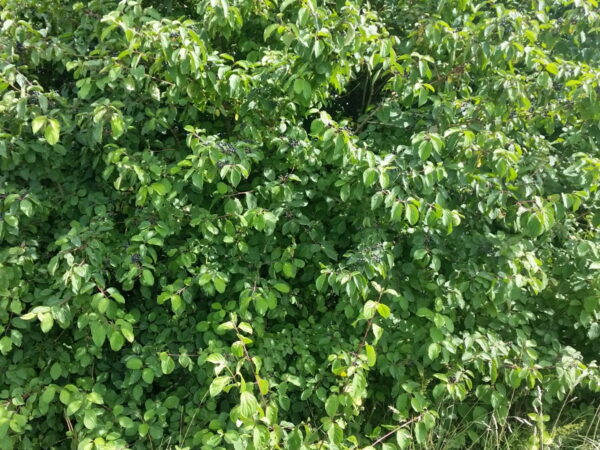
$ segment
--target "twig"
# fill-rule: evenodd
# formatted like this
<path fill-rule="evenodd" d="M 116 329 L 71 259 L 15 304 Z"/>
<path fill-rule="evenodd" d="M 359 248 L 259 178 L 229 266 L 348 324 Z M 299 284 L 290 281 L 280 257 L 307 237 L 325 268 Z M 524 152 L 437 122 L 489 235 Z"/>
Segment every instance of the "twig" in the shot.
<path fill-rule="evenodd" d="M 253 190 L 243 191 L 238 192 L 225 195 L 225 197 L 230 197 L 242 195 L 251 193 L 255 192 L 254 188 Z"/>
<path fill-rule="evenodd" d="M 387 438 L 399 430 L 413 423 L 418 420 L 422 417 L 422 413 L 420 415 L 413 418 L 408 421 L 405 422 L 375 441 L 370 445 L 373 446 L 373 447 L 387 439 Z"/>
<path fill-rule="evenodd" d="M 255 380 L 257 386 L 264 406 L 267 406 L 267 401 L 260 388 L 258 372 L 256 370 L 256 366 L 249 353 L 247 349 L 246 345 L 240 332 L 238 328 L 234 322 L 234 326 L 237 336 L 241 342 L 244 354 L 244 359 L 247 360 L 250 364 Z"/>
<path fill-rule="evenodd" d="M 355 134 L 358 134 L 371 118 L 385 106 L 385 103 L 382 103 L 376 107 L 360 122 L 358 124 L 355 131 Z"/>

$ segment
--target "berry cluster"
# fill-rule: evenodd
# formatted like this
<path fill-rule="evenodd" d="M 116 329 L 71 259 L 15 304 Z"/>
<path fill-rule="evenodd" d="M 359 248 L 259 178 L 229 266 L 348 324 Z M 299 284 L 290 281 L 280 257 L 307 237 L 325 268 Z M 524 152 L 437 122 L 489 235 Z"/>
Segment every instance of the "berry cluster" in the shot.
<path fill-rule="evenodd" d="M 229 143 L 218 142 L 216 145 L 222 152 L 226 154 L 231 155 L 235 154 L 238 150 L 238 148 L 233 145 Z"/>
<path fill-rule="evenodd" d="M 37 103 L 38 101 L 39 92 L 37 91 L 32 91 L 30 92 L 27 100 L 28 104 L 32 105 Z"/>

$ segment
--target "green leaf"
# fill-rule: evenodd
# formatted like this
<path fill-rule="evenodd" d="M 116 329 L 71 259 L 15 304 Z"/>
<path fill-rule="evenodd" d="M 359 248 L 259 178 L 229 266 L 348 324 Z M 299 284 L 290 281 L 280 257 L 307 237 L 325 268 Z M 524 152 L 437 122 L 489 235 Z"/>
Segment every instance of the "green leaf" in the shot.
<path fill-rule="evenodd" d="M 385 319 L 389 317 L 391 313 L 390 309 L 386 304 L 382 303 L 378 303 L 377 306 L 377 310 L 380 316 Z"/>
<path fill-rule="evenodd" d="M 278 282 L 274 284 L 275 289 L 276 289 L 280 292 L 284 293 L 288 293 L 290 292 L 290 288 L 288 284 L 284 282 Z"/>
<path fill-rule="evenodd" d="M 543 224 L 538 214 L 534 214 L 536 213 L 530 215 L 527 221 L 527 232 L 529 236 L 535 237 L 539 236 L 543 233 L 544 229 Z"/>
<path fill-rule="evenodd" d="M 0 351 L 3 355 L 7 355 L 12 349 L 13 345 L 12 339 L 8 336 L 3 336 L 0 340 Z"/>
<path fill-rule="evenodd" d="M 340 426 L 336 423 L 332 423 L 327 433 L 330 442 L 331 442 L 336 446 L 342 442 L 344 436 L 343 435 L 343 431 Z"/>
<path fill-rule="evenodd" d="M 171 356 L 167 355 L 166 353 L 162 353 L 160 358 L 161 362 L 161 369 L 163 373 L 163 374 L 167 375 L 173 372 L 175 368 L 175 363 Z"/>
<path fill-rule="evenodd" d="M 223 390 L 231 381 L 231 376 L 220 376 L 215 378 L 214 378 L 210 385 L 209 389 L 210 397 L 214 397 L 220 394 Z"/>
<path fill-rule="evenodd" d="M 428 253 L 427 249 L 421 248 L 415 250 L 413 255 L 415 260 L 420 260 L 424 258 Z"/>
<path fill-rule="evenodd" d="M 415 225 L 417 222 L 419 218 L 419 212 L 417 208 L 414 204 L 410 203 L 408 203 L 406 207 L 405 212 L 406 219 L 410 225 Z"/>
<path fill-rule="evenodd" d="M 418 444 L 422 444 L 426 441 L 428 433 L 427 429 L 424 423 L 423 422 L 419 422 L 415 425 L 414 430 L 416 441 Z"/>
<path fill-rule="evenodd" d="M 383 189 L 387 189 L 388 185 L 389 187 L 390 180 L 389 175 L 387 172 L 383 171 L 381 171 L 379 175 L 379 179 L 380 187 Z"/>
<path fill-rule="evenodd" d="M 550 73 L 554 75 L 557 75 L 558 73 L 558 65 L 555 63 L 550 63 L 545 65 L 545 70 Z"/>
<path fill-rule="evenodd" d="M 223 355 L 216 353 L 212 353 L 207 357 L 206 361 L 215 364 L 221 365 L 225 365 L 227 364 L 227 360 L 226 359 Z"/>
<path fill-rule="evenodd" d="M 259 296 L 255 298 L 255 302 L 254 303 L 256 310 L 260 315 L 264 315 L 267 312 L 268 308 L 268 304 L 267 300 L 263 297 Z"/>
<path fill-rule="evenodd" d="M 110 122 L 112 134 L 115 139 L 119 138 L 123 133 L 124 131 L 124 124 L 123 120 L 120 116 L 116 115 L 114 115 L 113 117 L 112 115 Z"/>
<path fill-rule="evenodd" d="M 44 403 L 49 404 L 54 398 L 56 393 L 56 389 L 52 386 L 48 386 L 44 391 L 40 397 L 40 401 L 43 401 Z"/>
<path fill-rule="evenodd" d="M 126 323 L 122 323 L 120 330 L 122 334 L 127 341 L 132 342 L 134 341 L 134 336 L 131 324 L 124 322 Z"/>
<path fill-rule="evenodd" d="M 330 395 L 325 403 L 325 407 L 327 414 L 329 417 L 333 417 L 336 415 L 338 408 L 339 403 L 337 394 L 333 394 L 331 395 Z"/>
<path fill-rule="evenodd" d="M 240 86 L 240 81 L 241 81 L 239 76 L 235 74 L 234 74 L 229 77 L 229 83 L 230 91 L 231 95 L 235 96 L 239 90 Z"/>
<path fill-rule="evenodd" d="M 71 402 L 67 405 L 67 407 L 66 412 L 68 416 L 70 416 L 77 412 L 81 407 L 82 405 L 82 401 L 80 400 L 76 400 Z"/>
<path fill-rule="evenodd" d="M 245 322 L 241 322 L 238 326 L 238 328 L 248 334 L 253 334 L 253 330 L 251 326 L 251 325 Z"/>
<path fill-rule="evenodd" d="M 14 228 L 18 228 L 19 221 L 17 217 L 12 215 L 7 214 L 3 216 L 3 219 L 6 224 Z"/>
<path fill-rule="evenodd" d="M 411 405 L 414 410 L 418 413 L 422 412 L 425 408 L 427 406 L 427 402 L 425 398 L 419 393 L 415 392 L 412 397 L 411 400 Z"/>
<path fill-rule="evenodd" d="M 223 12 L 224 17 L 227 17 L 229 14 L 229 6 L 227 2 L 227 0 L 220 0 L 220 5 Z"/>
<path fill-rule="evenodd" d="M 248 392 L 242 392 L 240 396 L 240 412 L 243 417 L 250 418 L 255 414 L 259 412 L 260 408 L 258 403 L 255 397 L 252 393 Z"/>
<path fill-rule="evenodd" d="M 392 207 L 391 213 L 391 217 L 392 221 L 399 222 L 402 220 L 402 214 L 404 207 L 404 205 L 399 201 L 395 201 Z"/>
<path fill-rule="evenodd" d="M 302 436 L 301 431 L 296 428 L 295 429 L 291 431 L 288 435 L 286 443 L 286 447 L 291 450 L 299 450 L 301 447 L 303 439 Z"/>
<path fill-rule="evenodd" d="M 147 269 L 143 269 L 142 274 L 142 284 L 146 286 L 152 286 L 154 283 L 154 277 L 151 271 Z"/>
<path fill-rule="evenodd" d="M 287 278 L 291 278 L 295 277 L 296 273 L 296 269 L 294 265 L 289 262 L 284 262 L 282 268 L 284 274 Z"/>
<path fill-rule="evenodd" d="M 431 154 L 433 149 L 433 144 L 429 141 L 423 141 L 419 146 L 418 150 L 419 158 L 423 161 L 424 161 L 428 160 Z"/>
<path fill-rule="evenodd" d="M 101 348 L 106 338 L 106 331 L 103 324 L 96 322 L 92 322 L 90 325 L 92 335 L 92 339 L 95 345 Z"/>
<path fill-rule="evenodd" d="M 440 344 L 436 343 L 431 343 L 428 347 L 428 357 L 432 360 L 436 360 L 439 355 L 441 351 L 441 347 Z"/>
<path fill-rule="evenodd" d="M 258 379 L 258 383 L 259 391 L 260 391 L 262 395 L 267 395 L 269 391 L 269 382 L 266 380 L 262 378 L 260 378 Z"/>
<path fill-rule="evenodd" d="M 125 341 L 123 336 L 119 331 L 115 330 L 113 330 L 109 336 L 109 340 L 110 346 L 113 351 L 119 351 L 123 346 Z"/>
<path fill-rule="evenodd" d="M 383 200 L 383 196 L 381 192 L 378 192 L 372 196 L 371 199 L 371 209 L 374 210 L 376 209 L 382 204 Z"/>
<path fill-rule="evenodd" d="M 48 119 L 47 124 L 44 131 L 44 135 L 46 140 L 49 144 L 54 145 L 59 141 L 60 135 L 60 124 L 57 120 L 53 119 Z"/>
<path fill-rule="evenodd" d="M 120 426 L 126 429 L 133 428 L 134 424 L 134 422 L 128 417 L 123 416 L 118 419 L 118 421 Z"/>
<path fill-rule="evenodd" d="M 235 323 L 230 320 L 228 321 L 223 323 L 219 325 L 218 329 L 221 331 L 235 330 Z"/>
<path fill-rule="evenodd" d="M 55 362 L 50 368 L 50 375 L 52 379 L 52 380 L 56 380 L 62 376 L 63 371 L 62 366 L 59 362 Z"/>
<path fill-rule="evenodd" d="M 111 297 L 117 302 L 123 304 L 125 304 L 125 298 L 114 288 L 109 288 L 108 287 L 107 292 L 109 292 Z"/>
<path fill-rule="evenodd" d="M 423 88 L 421 88 L 419 89 L 418 100 L 418 104 L 420 107 L 424 105 L 427 101 L 428 96 L 428 92 L 427 89 Z"/>
<path fill-rule="evenodd" d="M 263 33 L 263 40 L 266 41 L 273 32 L 273 31 L 277 29 L 280 25 L 279 23 L 274 23 L 266 27 Z"/>
<path fill-rule="evenodd" d="M 171 192 L 172 187 L 170 182 L 166 179 L 163 179 L 162 181 L 154 183 L 151 186 L 152 190 L 156 192 L 160 195 L 163 196 Z"/>
<path fill-rule="evenodd" d="M 600 303 L 600 298 L 593 296 L 591 297 L 587 297 L 583 299 L 584 310 L 591 313 L 595 311 L 598 307 Z"/>
<path fill-rule="evenodd" d="M 31 217 L 33 214 L 33 206 L 30 200 L 26 199 L 23 199 L 20 203 L 20 208 L 26 216 Z"/>
<path fill-rule="evenodd" d="M 587 335 L 590 340 L 592 340 L 597 339 L 600 335 L 600 324 L 597 322 L 593 322 L 595 323 L 592 323 L 588 331 Z"/>
<path fill-rule="evenodd" d="M 363 315 L 366 319 L 370 319 L 373 318 L 377 310 L 378 305 L 377 302 L 371 301 L 367 301 L 364 306 L 363 309 Z"/>
<path fill-rule="evenodd" d="M 145 368 L 142 372 L 142 378 L 146 383 L 151 384 L 153 383 L 154 379 L 154 372 L 153 370 L 149 368 Z"/>
<path fill-rule="evenodd" d="M 126 366 L 128 369 L 137 370 L 141 369 L 143 367 L 143 363 L 141 359 L 134 357 L 135 358 L 128 359 L 126 363 Z"/>
<path fill-rule="evenodd" d="M 148 433 L 150 428 L 148 424 L 144 423 L 140 423 L 138 427 L 138 433 L 141 437 L 145 437 Z"/>
<path fill-rule="evenodd" d="M 60 392 L 59 397 L 60 402 L 64 405 L 66 405 L 71 402 L 70 401 L 72 396 L 71 394 L 71 390 L 66 388 L 62 388 Z"/>
<path fill-rule="evenodd" d="M 294 80 L 293 89 L 295 93 L 299 94 L 303 92 L 303 86 L 305 82 L 303 79 L 299 78 L 298 78 Z"/>
<path fill-rule="evenodd" d="M 325 47 L 325 46 L 324 42 L 320 40 L 316 40 L 313 47 L 313 51 L 316 58 L 318 58 L 322 53 Z"/>
<path fill-rule="evenodd" d="M 373 322 L 372 327 L 373 334 L 375 338 L 375 343 L 377 343 L 383 334 L 383 328 L 375 323 L 374 324 Z"/>
<path fill-rule="evenodd" d="M 443 341 L 444 339 L 444 335 L 442 331 L 438 328 L 437 327 L 433 327 L 429 329 L 430 336 L 434 342 L 438 343 Z"/>
<path fill-rule="evenodd" d="M 232 185 L 232 186 L 237 187 L 241 180 L 241 174 L 238 168 L 234 167 L 229 173 L 229 180 Z"/>
<path fill-rule="evenodd" d="M 293 87 L 294 92 L 297 94 L 302 94 L 302 95 L 306 100 L 310 99 L 312 91 L 312 88 L 309 82 L 301 78 L 297 78 L 294 82 Z"/>
<path fill-rule="evenodd" d="M 45 126 L 47 121 L 47 117 L 45 116 L 38 116 L 33 119 L 31 124 L 33 133 L 36 134 Z"/>
<path fill-rule="evenodd" d="M 87 396 L 87 400 L 91 402 L 92 403 L 100 405 L 105 403 L 102 397 L 99 393 L 92 391 L 94 392 L 90 392 Z"/>
<path fill-rule="evenodd" d="M 83 422 L 85 427 L 90 430 L 91 430 L 95 429 L 97 425 L 96 414 L 94 410 L 89 409 L 85 411 L 84 416 Z"/>
<path fill-rule="evenodd" d="M 327 276 L 325 275 L 327 274 L 321 274 L 316 280 L 316 286 L 318 291 L 322 292 L 324 288 Z"/>
<path fill-rule="evenodd" d="M 369 187 L 373 185 L 376 181 L 378 176 L 377 170 L 373 168 L 369 168 L 363 172 L 363 181 L 365 185 L 365 186 Z"/>
<path fill-rule="evenodd" d="M 218 292 L 222 294 L 225 292 L 226 288 L 226 284 L 224 280 L 218 277 L 213 278 L 213 282 L 214 286 L 217 291 Z"/>
<path fill-rule="evenodd" d="M 371 367 L 375 365 L 376 361 L 376 353 L 374 347 L 368 344 L 365 344 L 365 347 L 367 359 L 367 365 Z"/>
<path fill-rule="evenodd" d="M 411 443 L 411 437 L 410 432 L 405 429 L 401 429 L 396 432 L 396 440 L 400 449 L 403 449 L 408 448 Z"/>
<path fill-rule="evenodd" d="M 54 323 L 54 320 L 51 314 L 47 313 L 46 313 L 39 315 L 41 325 L 41 329 L 44 333 L 48 333 L 52 328 Z"/>
<path fill-rule="evenodd" d="M 416 315 L 420 317 L 424 317 L 432 319 L 433 317 L 433 313 L 430 309 L 423 307 L 417 308 Z"/>

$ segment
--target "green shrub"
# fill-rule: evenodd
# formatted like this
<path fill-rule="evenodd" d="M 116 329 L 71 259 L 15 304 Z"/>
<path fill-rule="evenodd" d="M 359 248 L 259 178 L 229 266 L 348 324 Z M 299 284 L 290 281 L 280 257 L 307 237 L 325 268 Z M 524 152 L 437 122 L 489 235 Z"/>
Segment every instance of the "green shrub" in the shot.
<path fill-rule="evenodd" d="M 528 446 L 552 445 L 552 427 L 567 404 L 597 405 L 600 377 L 597 362 L 600 332 L 599 259 L 600 19 L 596 0 L 499 1 L 451 0 L 302 1 L 202 0 L 132 1 L 0 0 L 0 448 L 146 449 L 151 448 L 403 448 L 412 446 L 462 448 L 500 445 L 519 418 Z"/>

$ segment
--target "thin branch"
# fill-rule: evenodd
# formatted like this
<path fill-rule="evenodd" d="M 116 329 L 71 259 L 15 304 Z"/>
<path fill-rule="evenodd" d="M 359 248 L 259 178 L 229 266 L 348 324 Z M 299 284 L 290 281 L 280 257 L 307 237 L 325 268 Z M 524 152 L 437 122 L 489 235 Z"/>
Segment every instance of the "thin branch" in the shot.
<path fill-rule="evenodd" d="M 422 413 L 420 415 L 413 418 L 408 421 L 405 422 L 375 441 L 370 445 L 373 446 L 373 447 L 378 444 L 382 442 L 392 435 L 393 434 L 403 428 L 404 428 L 420 419 L 422 417 Z"/>

